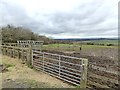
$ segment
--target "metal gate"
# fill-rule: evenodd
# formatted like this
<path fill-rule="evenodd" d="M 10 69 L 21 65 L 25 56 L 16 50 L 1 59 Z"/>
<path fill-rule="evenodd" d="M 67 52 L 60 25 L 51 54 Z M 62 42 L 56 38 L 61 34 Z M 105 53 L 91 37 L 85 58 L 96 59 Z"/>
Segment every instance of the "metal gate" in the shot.
<path fill-rule="evenodd" d="M 32 64 L 34 67 L 35 68 L 38 70 L 42 70 L 44 72 L 49 74 L 62 80 L 70 83 L 76 85 L 81 85 L 79 84 L 85 85 L 87 80 L 87 59 L 82 58 L 78 58 L 69 56 L 62 55 L 49 53 L 45 52 L 41 52 L 36 50 L 32 50 Z"/>

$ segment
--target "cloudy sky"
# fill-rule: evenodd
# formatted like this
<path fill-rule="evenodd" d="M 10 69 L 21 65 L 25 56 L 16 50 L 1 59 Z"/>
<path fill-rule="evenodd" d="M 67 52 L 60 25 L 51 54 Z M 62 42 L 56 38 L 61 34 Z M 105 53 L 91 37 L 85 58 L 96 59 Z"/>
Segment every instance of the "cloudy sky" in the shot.
<path fill-rule="evenodd" d="M 81 38 L 108 37 L 117 37 L 118 35 L 118 1 L 120 0 L 0 0 L 0 26 L 5 26 L 3 25 L 11 24 L 17 26 L 22 26 L 28 28 L 29 28 L 36 33 L 50 37 L 57 38 Z"/>

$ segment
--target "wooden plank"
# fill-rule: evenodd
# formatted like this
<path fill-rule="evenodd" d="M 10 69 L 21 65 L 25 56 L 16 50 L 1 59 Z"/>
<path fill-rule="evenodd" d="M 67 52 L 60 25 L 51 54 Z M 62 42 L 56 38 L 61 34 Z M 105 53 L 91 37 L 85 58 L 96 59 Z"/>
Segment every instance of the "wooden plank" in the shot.
<path fill-rule="evenodd" d="M 30 48 L 23 48 L 12 46 L 1 46 L 4 48 L 13 48 L 18 49 L 22 49 L 25 50 Z"/>

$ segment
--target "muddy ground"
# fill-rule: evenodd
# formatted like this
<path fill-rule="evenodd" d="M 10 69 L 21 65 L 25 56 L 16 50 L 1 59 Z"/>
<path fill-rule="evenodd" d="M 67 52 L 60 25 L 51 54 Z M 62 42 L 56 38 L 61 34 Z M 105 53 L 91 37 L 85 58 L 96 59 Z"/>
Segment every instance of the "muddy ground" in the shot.
<path fill-rule="evenodd" d="M 118 64 L 118 60 L 113 60 L 115 59 L 110 58 L 107 56 L 98 56 L 84 55 L 79 52 L 65 52 L 55 51 L 51 50 L 53 51 L 48 50 L 50 51 L 45 50 L 44 52 L 46 52 L 58 54 L 70 56 L 83 58 L 87 58 L 88 60 L 88 81 L 93 82 L 91 83 L 87 82 L 89 83 L 87 83 L 89 87 L 92 87 L 93 89 L 98 88 L 110 88 L 115 90 L 116 89 L 119 87 L 120 87 L 118 82 L 119 76 L 120 66 Z M 98 83 L 100 85 L 94 85 L 94 83 Z M 99 77 L 101 78 L 96 78 Z M 100 87 L 97 87 L 98 86 Z"/>

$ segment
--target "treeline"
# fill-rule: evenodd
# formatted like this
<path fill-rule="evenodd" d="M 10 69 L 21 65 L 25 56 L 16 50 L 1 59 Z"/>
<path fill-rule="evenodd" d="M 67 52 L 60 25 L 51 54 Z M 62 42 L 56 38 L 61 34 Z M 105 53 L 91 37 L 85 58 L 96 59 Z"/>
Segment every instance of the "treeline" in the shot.
<path fill-rule="evenodd" d="M 8 26 L 1 27 L 0 29 L 2 36 L 2 42 L 5 43 L 16 43 L 18 39 L 19 40 L 32 40 L 39 41 L 37 40 L 42 41 L 44 41 L 44 43 L 48 43 L 52 40 L 44 36 L 36 34 L 37 33 L 34 33 L 30 30 L 26 28 L 21 27 L 17 27 L 10 25 L 6 25 Z"/>
<path fill-rule="evenodd" d="M 115 44 L 113 44 L 107 43 L 109 44 L 97 43 L 89 42 L 85 44 L 90 45 L 94 45 L 107 46 L 115 46 Z"/>

